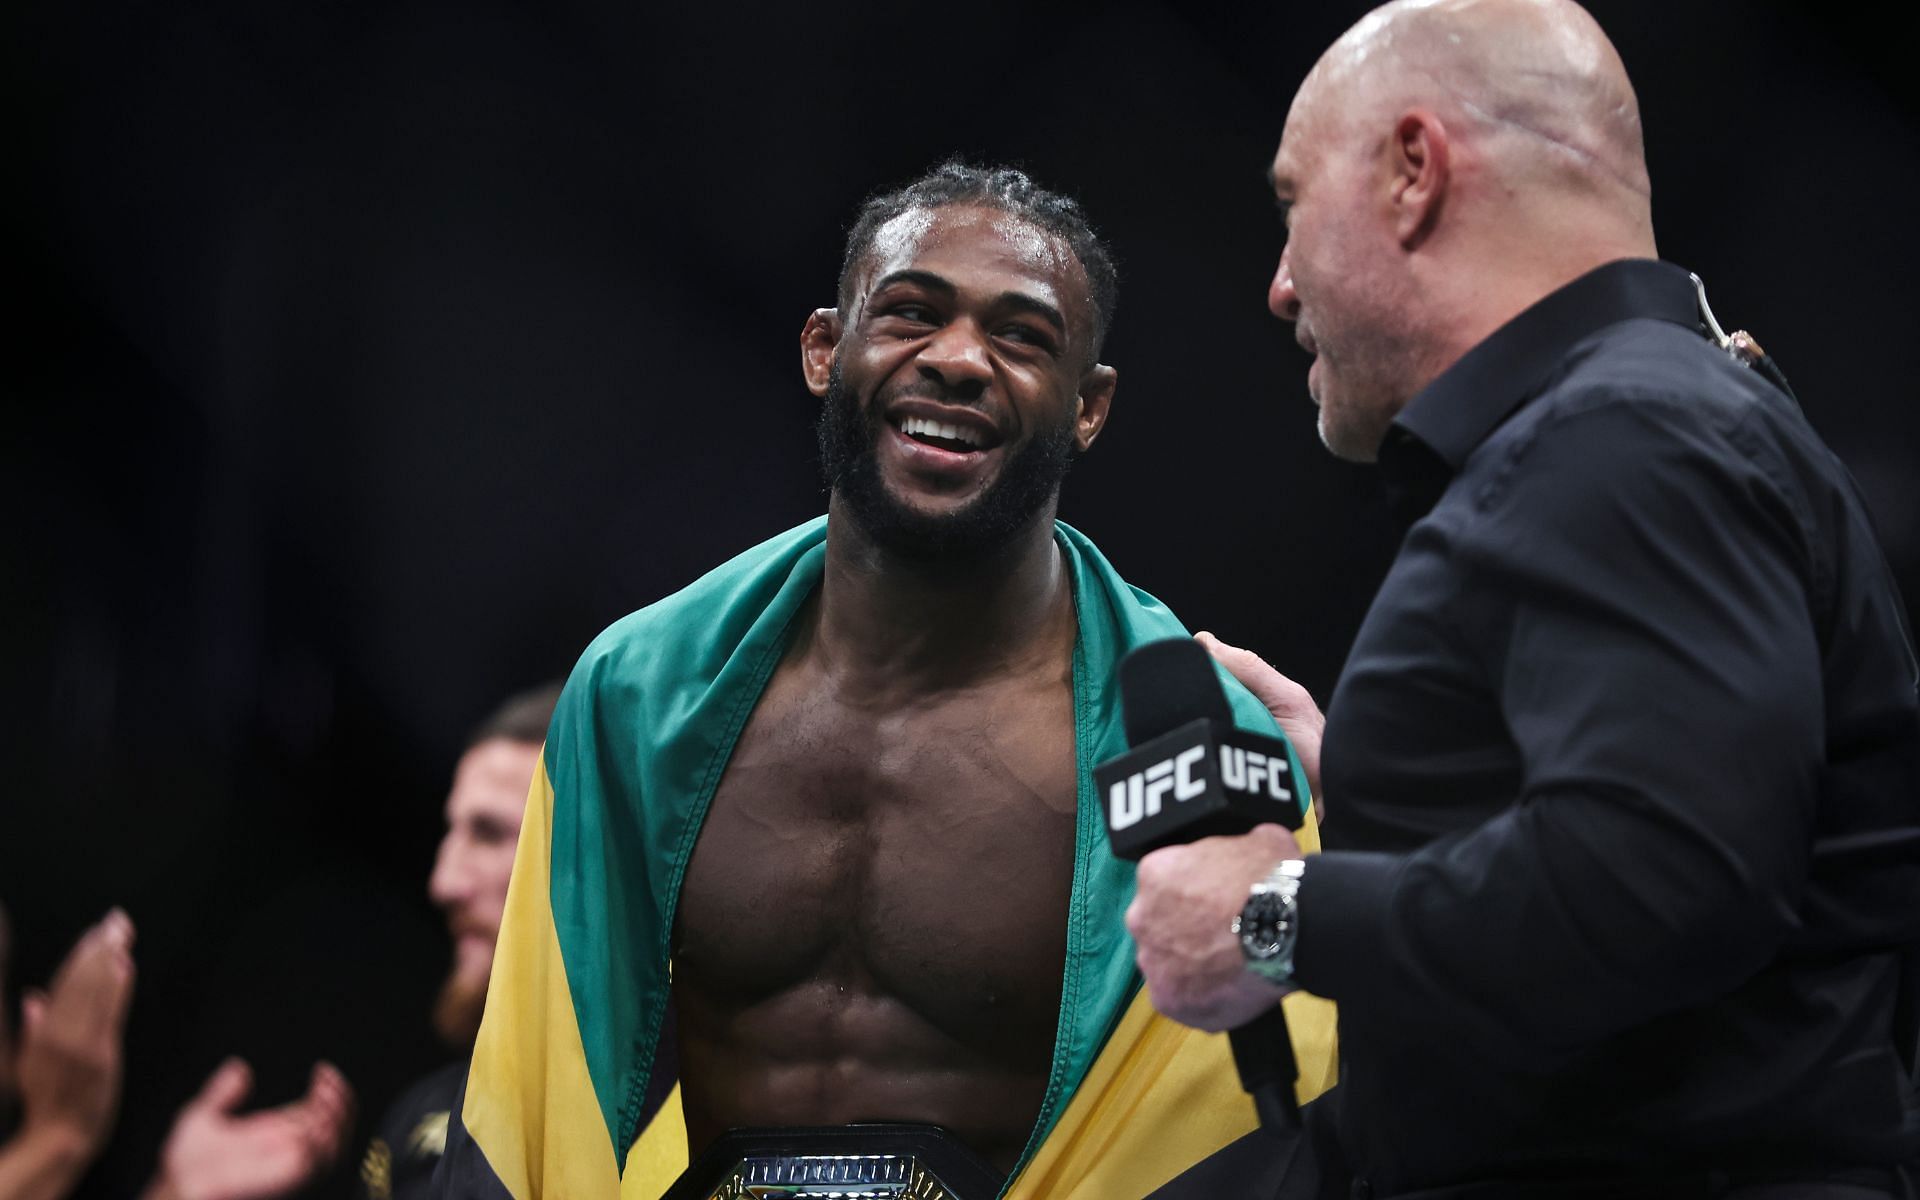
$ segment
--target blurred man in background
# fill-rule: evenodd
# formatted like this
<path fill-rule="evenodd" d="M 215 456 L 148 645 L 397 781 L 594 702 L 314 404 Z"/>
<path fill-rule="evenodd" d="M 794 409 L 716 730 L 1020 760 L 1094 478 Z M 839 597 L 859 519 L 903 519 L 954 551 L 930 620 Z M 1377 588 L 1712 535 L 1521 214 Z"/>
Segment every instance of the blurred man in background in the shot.
<path fill-rule="evenodd" d="M 474 731 L 455 770 L 454 781 L 446 803 L 447 831 L 441 842 L 428 886 L 431 900 L 446 913 L 455 959 L 432 1012 L 435 1030 L 447 1044 L 463 1051 L 470 1049 L 480 1023 L 528 788 L 562 687 L 557 681 L 517 694 L 506 701 Z"/>
<path fill-rule="evenodd" d="M 459 1060 L 417 1082 L 390 1107 L 361 1164 L 361 1181 L 370 1200 L 413 1197 L 422 1194 L 445 1147 L 448 1113 L 457 1094 L 483 1010 L 518 837 L 530 782 L 561 689 L 556 682 L 512 696 L 474 730 L 456 767 L 445 810 L 447 826 L 428 885 L 430 897 L 445 913 L 453 943 L 453 962 L 431 1014 L 435 1031 Z"/>

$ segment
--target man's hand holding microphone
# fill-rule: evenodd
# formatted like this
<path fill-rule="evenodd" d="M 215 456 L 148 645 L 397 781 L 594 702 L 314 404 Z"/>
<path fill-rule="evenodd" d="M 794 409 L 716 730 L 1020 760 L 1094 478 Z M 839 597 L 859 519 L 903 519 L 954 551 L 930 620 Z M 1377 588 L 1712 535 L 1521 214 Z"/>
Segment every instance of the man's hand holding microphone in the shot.
<path fill-rule="evenodd" d="M 1141 646 L 1121 663 L 1120 682 L 1130 753 L 1096 768 L 1096 782 L 1107 801 L 1110 838 L 1117 856 L 1138 859 L 1137 892 L 1126 919 L 1155 1008 L 1176 1021 L 1210 1031 L 1231 1030 L 1242 1079 L 1268 1127 L 1298 1126 L 1292 1091 L 1296 1070 L 1278 1002 L 1289 990 L 1294 935 L 1293 892 L 1298 887 L 1302 850 L 1282 822 L 1298 823 L 1309 800 L 1298 784 L 1316 789 L 1322 716 L 1305 691 L 1251 654 L 1202 633 L 1196 643 L 1180 639 Z M 1234 728 L 1209 653 L 1266 705 L 1287 736 L 1286 742 Z"/>

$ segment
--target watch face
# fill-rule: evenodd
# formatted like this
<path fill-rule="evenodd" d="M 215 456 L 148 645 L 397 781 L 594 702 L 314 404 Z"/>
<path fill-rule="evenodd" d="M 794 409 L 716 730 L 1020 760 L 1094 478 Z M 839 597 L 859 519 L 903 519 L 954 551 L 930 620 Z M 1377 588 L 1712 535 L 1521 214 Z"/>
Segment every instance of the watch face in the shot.
<path fill-rule="evenodd" d="M 1279 896 L 1270 893 L 1262 893 L 1250 897 L 1236 923 L 1236 928 L 1244 955 L 1253 960 L 1271 959 L 1279 954 L 1283 947 L 1286 933 L 1284 905 Z"/>

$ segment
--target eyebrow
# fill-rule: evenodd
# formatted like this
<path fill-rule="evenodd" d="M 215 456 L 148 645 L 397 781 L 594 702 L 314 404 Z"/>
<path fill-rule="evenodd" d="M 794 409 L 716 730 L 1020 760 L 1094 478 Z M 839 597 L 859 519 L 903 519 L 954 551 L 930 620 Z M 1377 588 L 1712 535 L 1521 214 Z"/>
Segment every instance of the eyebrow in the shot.
<path fill-rule="evenodd" d="M 1064 316 L 1057 307 L 1026 293 L 1009 291 L 1002 293 L 993 300 L 994 307 L 1008 308 L 1038 317 L 1050 325 L 1064 338 L 1068 333 Z M 917 285 L 949 298 L 957 295 L 957 290 L 951 282 L 935 273 L 916 269 L 903 269 L 887 274 L 875 283 L 870 294 L 877 294 L 892 285 L 903 283 Z"/>
<path fill-rule="evenodd" d="M 995 299 L 996 306 L 1008 308 L 1041 318 L 1054 328 L 1063 338 L 1067 332 L 1064 317 L 1055 306 L 1023 293 L 1005 292 Z"/>
<path fill-rule="evenodd" d="M 892 272 L 878 280 L 873 286 L 870 293 L 877 293 L 890 286 L 901 283 L 915 284 L 948 297 L 956 295 L 956 289 L 947 279 L 931 272 L 914 269 L 905 269 Z"/>

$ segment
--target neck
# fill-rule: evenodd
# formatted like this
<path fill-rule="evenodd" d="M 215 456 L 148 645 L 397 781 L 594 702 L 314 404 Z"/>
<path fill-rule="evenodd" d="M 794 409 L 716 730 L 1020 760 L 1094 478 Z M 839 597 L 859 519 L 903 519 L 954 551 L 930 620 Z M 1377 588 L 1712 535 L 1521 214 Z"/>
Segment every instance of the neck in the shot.
<path fill-rule="evenodd" d="M 1600 266 L 1625 258 L 1658 258 L 1653 239 L 1626 229 L 1602 231 L 1576 227 L 1549 228 L 1517 238 L 1510 229 L 1497 239 L 1489 239 L 1453 260 L 1435 263 L 1428 275 L 1431 293 L 1443 296 L 1445 301 L 1430 308 L 1447 314 L 1428 341 L 1430 351 L 1422 365 L 1426 383 L 1538 301 Z M 1496 276 L 1471 268 L 1471 263 L 1503 262 L 1505 269 Z M 1471 291 L 1461 291 L 1463 281 L 1470 285 Z"/>
<path fill-rule="evenodd" d="M 881 689 L 958 687 L 1070 652 L 1076 629 L 1064 558 L 1054 543 L 1052 503 L 998 548 L 959 560 L 928 561 L 899 555 L 874 542 L 836 496 L 830 502 L 825 569 L 816 607 L 811 650 L 830 670 Z"/>

